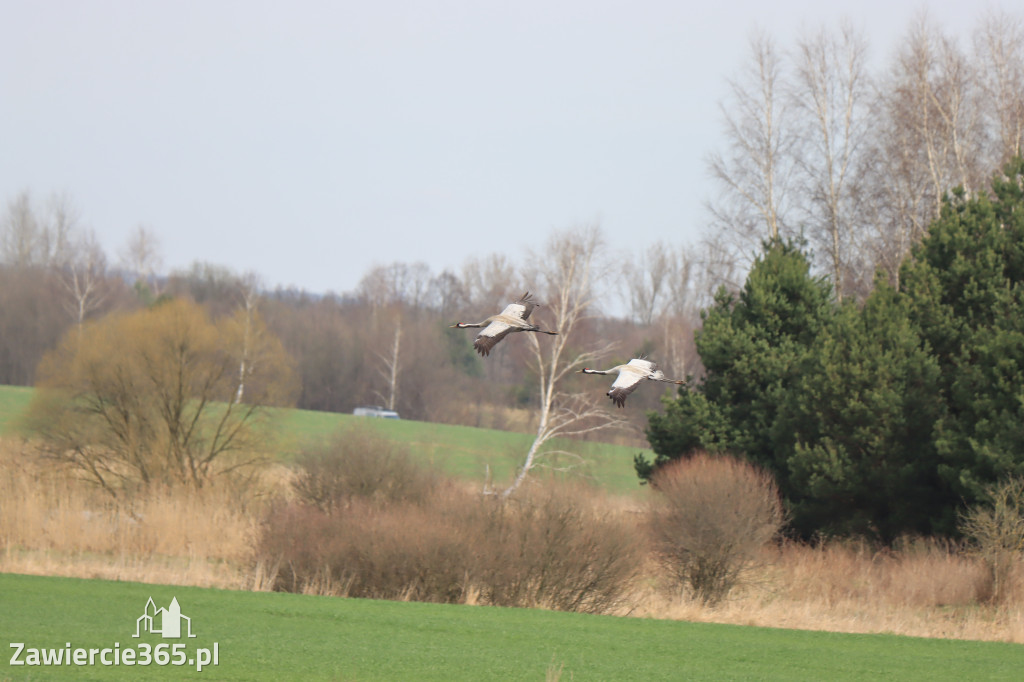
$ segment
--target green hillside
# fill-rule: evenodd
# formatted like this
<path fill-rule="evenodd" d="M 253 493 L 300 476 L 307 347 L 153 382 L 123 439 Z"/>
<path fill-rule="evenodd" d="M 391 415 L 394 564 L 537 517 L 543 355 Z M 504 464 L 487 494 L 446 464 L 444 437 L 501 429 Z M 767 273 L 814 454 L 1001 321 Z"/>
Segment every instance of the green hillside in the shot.
<path fill-rule="evenodd" d="M 237 591 L 0 574 L 0 632 L 7 641 L 0 679 L 105 679 L 332 680 L 544 680 L 550 671 L 561 669 L 561 680 L 929 680 L 1017 680 L 1024 665 L 1024 647 L 1014 644 L 786 630 L 578 614 L 536 610 L 363 600 Z M 133 636 L 150 597 L 158 609 L 169 607 L 173 597 L 189 621 L 182 621 L 182 638 L 164 638 L 141 630 L 139 638 Z M 97 649 L 96 665 L 11 666 L 12 643 L 25 645 L 17 660 L 30 661 L 31 649 L 66 651 Z M 112 663 L 116 646 L 120 662 L 126 649 L 155 659 L 147 666 L 98 664 L 101 650 Z M 211 659 L 215 643 L 219 661 L 196 673 L 199 655 Z M 162 651 L 169 660 L 164 666 L 155 662 Z"/>
<path fill-rule="evenodd" d="M 382 435 L 408 445 L 413 455 L 436 465 L 449 474 L 482 482 L 489 473 L 496 482 L 508 481 L 532 442 L 532 435 L 479 428 L 402 420 L 372 419 L 343 414 L 290 409 L 272 410 L 272 430 L 270 435 L 282 459 L 289 460 L 308 440 L 323 438 L 355 424 L 364 424 L 379 431 Z M 633 468 L 633 456 L 642 450 L 650 459 L 651 451 L 593 442 L 555 442 L 551 448 L 571 451 L 581 459 L 562 454 L 546 462 L 559 468 L 572 467 L 567 475 L 581 477 L 610 492 L 625 494 L 637 492 L 639 487 Z M 17 419 L 28 406 L 34 389 L 0 385 L 0 435 L 13 433 L 17 426 Z M 539 469 L 538 476 L 546 470 Z"/>

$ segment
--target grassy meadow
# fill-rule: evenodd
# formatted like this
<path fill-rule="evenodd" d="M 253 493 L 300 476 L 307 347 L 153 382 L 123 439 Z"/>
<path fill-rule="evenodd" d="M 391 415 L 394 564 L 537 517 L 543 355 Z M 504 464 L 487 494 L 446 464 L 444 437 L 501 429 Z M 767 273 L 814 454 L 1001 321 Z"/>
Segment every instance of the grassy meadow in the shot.
<path fill-rule="evenodd" d="M 34 392 L 33 388 L 28 387 L 0 386 L 0 435 L 13 432 L 16 428 L 18 419 L 27 408 Z"/>
<path fill-rule="evenodd" d="M 48 667 L 10 666 L 11 649 L 5 657 L 0 679 L 186 679 L 193 675 L 222 680 L 290 679 L 303 680 L 572 680 L 718 680 L 729 679 L 792 680 L 1017 680 L 1024 665 L 1024 647 L 1015 644 L 913 638 L 881 635 L 853 635 L 490 607 L 392 602 L 273 593 L 261 593 L 0 574 L 0 631 L 9 642 L 22 642 L 29 648 L 86 648 L 155 646 L 162 641 L 154 635 L 133 638 L 137 619 L 150 596 L 159 608 L 175 598 L 191 621 L 195 639 L 165 640 L 184 643 L 188 652 L 218 644 L 219 663 L 198 673 L 187 665 Z"/>
<path fill-rule="evenodd" d="M 408 446 L 413 456 L 438 468 L 446 474 L 482 483 L 489 475 L 497 484 L 510 480 L 533 440 L 533 435 L 472 427 L 401 420 L 372 419 L 345 414 L 289 409 L 269 410 L 267 437 L 282 462 L 288 462 L 307 442 L 328 437 L 357 423 L 369 425 L 386 438 Z M 557 440 L 549 444 L 549 450 L 570 450 L 574 455 L 553 455 L 545 460 L 537 475 L 567 468 L 563 475 L 580 478 L 611 493 L 628 495 L 637 493 L 640 487 L 633 468 L 633 456 L 641 451 L 651 458 L 650 450 L 595 442 L 566 442 Z M 18 426 L 18 419 L 28 407 L 33 392 L 32 388 L 0 386 L 0 435 L 14 435 Z"/>
<path fill-rule="evenodd" d="M 629 584 L 622 606 L 602 616 L 489 606 L 473 589 L 449 605 L 344 598 L 346 591 L 310 585 L 303 595 L 271 592 L 275 569 L 258 560 L 256 551 L 269 507 L 289 494 L 288 462 L 305 444 L 355 424 L 367 425 L 389 439 L 409 445 L 412 454 L 470 482 L 474 495 L 489 466 L 497 482 L 510 474 L 530 436 L 482 429 L 282 409 L 270 437 L 280 460 L 244 489 L 223 481 L 198 490 L 158 489 L 129 500 L 114 501 L 78 476 L 37 460 L 17 433 L 17 418 L 31 401 L 32 389 L 0 388 L 0 638 L 37 647 L 133 646 L 134 623 L 149 595 L 162 607 L 175 595 L 197 630 L 196 648 L 219 642 L 221 663 L 200 673 L 214 679 L 589 679 L 1014 679 L 1024 665 L 1024 566 L 1015 574 L 1015 590 L 1000 604 L 984 601 L 989 577 L 977 557 L 939 541 L 910 539 L 883 552 L 853 541 L 835 541 L 813 546 L 785 543 L 768 547 L 740 587 L 718 606 L 706 606 L 668 586 L 654 565 L 644 565 L 637 580 Z M 582 444 L 594 488 L 581 493 L 641 538 L 646 487 L 637 486 L 631 465 L 634 448 Z M 141 679 L 194 674 L 151 667 L 47 669 L 9 666 L 10 650 L 0 680 L 77 676 L 84 679 Z M 409 516 L 408 528 L 431 531 L 430 516 Z"/>
<path fill-rule="evenodd" d="M 276 448 L 285 460 L 310 439 L 326 437 L 355 423 L 367 423 L 388 439 L 408 445 L 413 455 L 450 475 L 469 480 L 482 481 L 489 475 L 498 483 L 509 480 L 525 455 L 533 439 L 532 434 L 405 420 L 371 419 L 344 414 L 315 412 L 302 410 L 279 410 L 275 415 L 279 443 Z M 568 469 L 566 475 L 583 479 L 606 491 L 617 494 L 632 494 L 640 488 L 633 466 L 633 456 L 640 451 L 651 458 L 650 450 L 596 442 L 555 440 L 547 446 L 549 450 L 567 450 L 576 455 L 554 455 L 547 458 L 540 472 Z"/>

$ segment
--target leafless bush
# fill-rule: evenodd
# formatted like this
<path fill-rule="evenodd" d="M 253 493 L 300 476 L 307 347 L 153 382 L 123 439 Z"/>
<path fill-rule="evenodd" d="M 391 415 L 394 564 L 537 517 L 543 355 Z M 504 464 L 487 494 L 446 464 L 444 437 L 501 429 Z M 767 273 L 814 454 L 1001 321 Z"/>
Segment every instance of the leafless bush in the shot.
<path fill-rule="evenodd" d="M 714 457 L 701 453 L 669 465 L 658 472 L 651 482 L 658 496 L 648 518 L 657 557 L 679 586 L 688 585 L 698 599 L 708 605 L 717 604 L 738 583 L 743 572 L 761 549 L 778 531 L 785 519 L 776 487 L 769 475 L 744 462 L 725 456 Z"/>
<path fill-rule="evenodd" d="M 420 503 L 430 497 L 438 482 L 438 476 L 428 468 L 417 463 L 406 448 L 379 435 L 367 426 L 357 426 L 337 434 L 327 442 L 308 447 L 297 457 L 298 472 L 293 484 L 293 489 L 301 500 L 328 512 L 354 498 L 371 499 L 380 502 L 398 502 Z"/>
<path fill-rule="evenodd" d="M 960 522 L 960 530 L 976 544 L 978 553 L 988 569 L 991 579 L 990 602 L 999 603 L 1006 601 L 1013 590 L 1014 577 L 1024 554 L 1024 478 L 1010 477 L 988 489 L 992 505 L 978 505 L 967 510 L 962 516 Z"/>
<path fill-rule="evenodd" d="M 272 587 L 277 590 L 372 598 L 443 602 L 458 602 L 464 592 L 466 574 L 465 559 L 471 539 L 462 536 L 457 526 L 437 522 L 437 518 L 412 505 L 381 506 L 364 500 L 355 500 L 332 515 L 308 505 L 289 504 L 277 508 L 269 515 L 259 542 L 258 553 L 264 564 L 278 566 L 277 578 Z"/>
<path fill-rule="evenodd" d="M 510 503 L 481 497 L 452 486 L 438 486 L 433 497 L 421 504 L 353 499 L 329 513 L 310 504 L 279 505 L 268 514 L 257 547 L 257 561 L 263 565 L 279 567 L 273 589 L 364 597 L 442 602 L 465 602 L 471 592 L 476 601 L 495 605 L 534 606 L 585 612 L 606 612 L 618 605 L 642 563 L 637 538 L 627 523 L 599 510 L 582 496 L 553 487 Z"/>
<path fill-rule="evenodd" d="M 620 604 L 624 593 L 638 573 L 643 561 L 639 540 L 631 522 L 599 508 L 584 492 L 562 485 L 533 490 L 522 499 L 489 506 L 485 511 L 481 533 L 483 551 L 479 553 L 475 577 L 483 598 L 490 604 L 514 606 L 541 606 L 560 610 L 597 613 L 610 611 Z"/>

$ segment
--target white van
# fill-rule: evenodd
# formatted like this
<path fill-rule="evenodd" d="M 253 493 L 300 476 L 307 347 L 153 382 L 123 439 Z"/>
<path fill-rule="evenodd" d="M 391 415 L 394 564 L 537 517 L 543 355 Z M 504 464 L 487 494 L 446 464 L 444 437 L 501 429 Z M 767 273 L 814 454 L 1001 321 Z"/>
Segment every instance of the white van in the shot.
<path fill-rule="evenodd" d="M 363 406 L 353 409 L 353 415 L 358 416 L 372 417 L 392 419 L 400 419 L 399 414 L 395 411 L 387 409 L 381 406 Z"/>

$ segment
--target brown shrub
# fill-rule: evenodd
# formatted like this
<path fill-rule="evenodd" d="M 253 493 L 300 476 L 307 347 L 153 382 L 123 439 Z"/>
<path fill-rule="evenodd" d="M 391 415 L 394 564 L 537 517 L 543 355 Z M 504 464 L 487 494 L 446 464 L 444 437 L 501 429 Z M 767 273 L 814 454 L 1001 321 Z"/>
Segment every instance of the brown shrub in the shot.
<path fill-rule="evenodd" d="M 657 497 L 649 515 L 649 526 L 658 559 L 679 586 L 687 585 L 699 600 L 708 605 L 717 603 L 737 584 L 743 572 L 761 549 L 780 529 L 784 516 L 776 487 L 770 476 L 749 464 L 727 456 L 711 456 L 701 453 L 690 458 L 677 461 L 661 469 L 651 481 Z"/>
<path fill-rule="evenodd" d="M 329 513 L 308 504 L 278 505 L 267 517 L 257 548 L 257 561 L 277 569 L 273 589 L 361 597 L 446 602 L 475 601 L 494 605 L 535 606 L 586 612 L 606 612 L 619 604 L 641 564 L 637 536 L 624 521 L 597 511 L 595 505 L 562 489 L 548 489 L 512 503 L 503 503 L 446 486 L 426 504 L 386 503 L 355 499 Z"/>
<path fill-rule="evenodd" d="M 276 579 L 271 586 L 277 590 L 372 598 L 443 602 L 459 601 L 464 591 L 466 542 L 452 525 L 438 524 L 419 508 L 409 505 L 382 506 L 359 500 L 330 515 L 312 506 L 291 503 L 279 506 L 269 514 L 257 549 L 263 562 L 276 566 Z"/>
<path fill-rule="evenodd" d="M 382 502 L 399 503 L 420 503 L 431 497 L 438 482 L 438 477 L 433 471 L 418 464 L 410 454 L 408 448 L 384 438 L 367 426 L 359 425 L 337 434 L 328 441 L 307 447 L 296 459 L 298 471 L 293 483 L 293 488 L 299 499 L 328 512 L 354 498 L 370 499 Z"/>
<path fill-rule="evenodd" d="M 564 484 L 531 490 L 519 499 L 490 505 L 484 510 L 480 552 L 474 577 L 483 598 L 490 604 L 514 606 L 539 606 L 562 610 L 595 613 L 607 612 L 617 607 L 642 566 L 642 546 L 633 522 L 601 508 L 583 491 Z"/>

